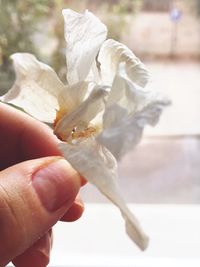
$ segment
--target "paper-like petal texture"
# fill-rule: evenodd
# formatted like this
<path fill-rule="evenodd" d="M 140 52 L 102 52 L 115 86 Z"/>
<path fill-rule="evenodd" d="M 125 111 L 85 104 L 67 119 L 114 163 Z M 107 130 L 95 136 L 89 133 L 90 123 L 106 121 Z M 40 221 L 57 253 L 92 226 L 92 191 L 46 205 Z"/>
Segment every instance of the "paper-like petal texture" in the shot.
<path fill-rule="evenodd" d="M 143 250 L 147 247 L 148 243 L 148 238 L 143 232 L 137 220 L 125 204 L 119 193 L 117 182 L 117 164 L 115 159 L 111 153 L 104 147 L 98 144 L 94 138 L 87 138 L 89 139 L 78 140 L 73 144 L 61 143 L 59 147 L 63 153 L 64 156 L 77 171 L 91 183 L 93 184 L 109 199 L 119 208 L 125 221 L 126 229 L 127 233 L 132 240 Z"/>
<path fill-rule="evenodd" d="M 143 250 L 148 246 L 148 238 L 144 233 L 136 219 L 120 196 L 117 181 L 117 161 L 136 144 L 140 141 L 145 125 L 154 125 L 158 120 L 163 107 L 169 104 L 169 101 L 152 91 L 144 88 L 148 82 L 149 74 L 144 64 L 124 45 L 111 39 L 106 40 L 107 28 L 98 18 L 88 11 L 81 14 L 66 8 L 63 12 L 65 27 L 67 74 L 68 85 L 63 85 L 53 69 L 37 60 L 33 55 L 26 53 L 15 53 L 12 57 L 16 73 L 16 81 L 8 93 L 0 98 L 2 101 L 10 103 L 22 108 L 29 114 L 42 121 L 50 123 L 54 122 L 54 133 L 62 142 L 59 147 L 65 157 L 78 172 L 97 188 L 119 208 L 125 221 L 126 232 L 133 241 Z"/>
<path fill-rule="evenodd" d="M 135 83 L 143 87 L 146 85 L 149 79 L 149 75 L 147 70 L 145 66 L 133 53 L 129 48 L 122 44 L 114 40 L 110 39 L 107 39 L 103 44 L 101 48 L 97 59 L 99 63 L 100 67 L 100 74 L 102 81 L 103 85 L 104 84 L 112 85 L 112 83 L 120 63 L 125 61 L 125 64 L 126 72 L 129 78 Z"/>
<path fill-rule="evenodd" d="M 121 64 L 119 71 L 116 76 L 106 105 L 106 109 L 103 118 L 103 130 L 97 138 L 98 142 L 107 147 L 118 160 L 120 160 L 122 156 L 136 145 L 141 139 L 144 127 L 148 125 L 154 126 L 157 122 L 164 107 L 169 104 L 168 100 L 164 99 L 157 93 L 146 90 L 133 83 L 123 72 L 123 64 Z"/>
<path fill-rule="evenodd" d="M 64 90 L 62 92 L 58 97 L 59 110 L 64 114 L 66 115 L 72 112 L 77 108 L 78 108 L 81 103 L 87 98 L 90 93 L 92 89 L 90 88 L 94 87 L 93 83 L 83 81 L 72 85 L 66 86 Z"/>
<path fill-rule="evenodd" d="M 71 84 L 85 80 L 96 57 L 98 53 L 99 49 L 103 42 L 106 38 L 107 34 L 107 29 L 105 25 L 95 16 L 90 12 L 86 10 L 83 14 L 81 14 L 69 9 L 64 9 L 63 13 L 65 24 L 65 37 L 67 45 L 66 51 L 67 69 L 67 79 L 70 85 Z"/>
<path fill-rule="evenodd" d="M 12 58 L 16 74 L 16 80 L 12 88 L 8 92 L 8 93 L 1 97 L 0 100 L 4 102 L 10 103 L 25 110 L 29 114 L 38 119 L 45 122 L 51 123 L 54 121 L 56 114 L 56 109 L 58 109 L 58 96 L 64 88 L 64 86 L 58 77 L 54 70 L 47 65 L 37 60 L 36 57 L 31 54 L 25 53 L 17 53 L 12 55 L 11 59 Z"/>
<path fill-rule="evenodd" d="M 108 125 L 101 133 L 97 138 L 98 142 L 108 148 L 118 161 L 121 159 L 123 155 L 133 148 L 140 140 L 145 126 L 148 125 L 155 125 L 159 118 L 160 114 L 163 109 L 163 102 L 156 102 L 150 104 L 140 111 L 135 113 L 130 116 L 126 110 L 117 105 L 114 105 L 108 109 L 104 116 L 104 122 Z"/>
<path fill-rule="evenodd" d="M 65 114 L 62 118 L 57 124 L 53 132 L 63 140 L 68 141 L 73 129 L 76 129 L 76 134 L 80 133 L 81 131 L 84 136 L 84 132 L 89 126 L 90 128 L 90 123 L 105 107 L 105 98 L 107 97 L 108 93 L 104 87 L 95 86 L 93 90 L 87 99 L 83 102 L 74 110 L 70 113 L 69 114 Z M 86 131 L 84 137 L 88 137 Z"/>

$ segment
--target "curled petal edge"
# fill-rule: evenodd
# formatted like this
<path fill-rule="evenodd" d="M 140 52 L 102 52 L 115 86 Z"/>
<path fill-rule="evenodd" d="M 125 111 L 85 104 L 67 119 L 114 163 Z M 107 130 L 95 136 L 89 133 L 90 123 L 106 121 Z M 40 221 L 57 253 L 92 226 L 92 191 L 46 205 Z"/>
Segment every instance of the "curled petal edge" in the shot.
<path fill-rule="evenodd" d="M 126 231 L 128 235 L 137 245 L 141 250 L 145 250 L 147 248 L 149 239 L 143 231 L 138 221 L 126 205 L 124 201 L 121 197 L 119 191 L 117 181 L 117 164 L 115 159 L 111 153 L 104 147 L 98 144 L 94 138 L 90 138 L 85 140 L 77 140 L 77 143 L 71 144 L 63 143 L 59 144 L 59 148 L 62 152 L 66 160 L 87 180 L 94 185 L 112 202 L 119 208 L 124 219 L 125 223 Z"/>
<path fill-rule="evenodd" d="M 44 122 L 51 123 L 54 121 L 56 114 L 56 110 L 58 107 L 58 95 L 64 90 L 64 86 L 53 69 L 47 65 L 37 60 L 35 56 L 31 54 L 25 53 L 16 53 L 11 56 L 15 70 L 16 74 L 16 80 L 12 88 L 5 95 L 1 96 L 0 100 L 3 102 L 9 103 L 21 108 L 32 116 L 39 120 Z"/>

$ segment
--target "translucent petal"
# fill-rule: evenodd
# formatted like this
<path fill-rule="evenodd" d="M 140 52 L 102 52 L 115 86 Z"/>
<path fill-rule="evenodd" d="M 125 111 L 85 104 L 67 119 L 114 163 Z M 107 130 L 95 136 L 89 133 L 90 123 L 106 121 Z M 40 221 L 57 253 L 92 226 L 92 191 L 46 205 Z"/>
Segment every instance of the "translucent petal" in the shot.
<path fill-rule="evenodd" d="M 142 104 L 142 108 L 148 100 L 148 96 L 149 92 L 148 92 L 130 80 L 126 73 L 125 67 L 126 69 L 126 67 L 125 63 L 120 63 L 119 67 L 117 71 L 112 85 L 107 103 L 106 102 L 106 107 L 108 107 L 116 103 L 120 106 L 127 110 L 128 113 L 134 112 L 136 109 L 137 111 Z"/>
<path fill-rule="evenodd" d="M 99 49 L 103 42 L 106 38 L 107 34 L 107 29 L 105 25 L 95 16 L 90 12 L 86 10 L 83 14 L 78 13 L 69 9 L 64 9 L 63 13 L 65 24 L 65 37 L 67 45 L 66 53 L 67 65 L 67 79 L 70 84 L 85 80 L 96 57 L 98 53 Z"/>
<path fill-rule="evenodd" d="M 64 88 L 64 86 L 53 69 L 37 60 L 32 54 L 24 53 L 17 53 L 12 55 L 11 59 L 12 58 L 16 74 L 16 80 L 13 86 L 8 93 L 1 97 L 2 101 L 15 105 L 23 109 L 28 113 L 38 119 L 42 121 L 50 123 L 54 121 L 56 114 L 56 109 L 58 109 L 58 102 L 57 100 L 58 96 Z"/>
<path fill-rule="evenodd" d="M 124 202 L 119 193 L 117 182 L 117 164 L 115 159 L 111 153 L 104 147 L 98 144 L 93 137 L 88 139 L 78 140 L 76 143 L 72 144 L 61 143 L 59 146 L 64 156 L 77 171 L 91 183 L 96 186 L 99 190 L 119 208 L 125 221 L 126 229 L 127 233 L 132 240 L 143 250 L 147 247 L 148 243 L 148 237 L 145 235 L 140 226 L 139 223 L 135 217 L 130 211 Z"/>
<path fill-rule="evenodd" d="M 103 85 L 104 84 L 106 84 L 111 85 L 112 83 L 120 63 L 125 61 L 125 66 L 126 72 L 129 78 L 135 83 L 143 87 L 145 86 L 149 79 L 149 75 L 147 70 L 145 66 L 133 53 L 129 48 L 122 44 L 114 40 L 110 39 L 107 39 L 103 44 L 101 48 L 97 59 L 99 63 L 100 67 L 100 73 Z"/>
<path fill-rule="evenodd" d="M 68 140 L 69 142 L 69 139 L 73 130 L 76 129 L 76 135 L 80 132 L 84 132 L 87 128 L 91 126 L 90 123 L 101 111 L 105 109 L 105 100 L 107 97 L 108 93 L 104 87 L 100 87 L 96 86 L 88 98 L 78 106 L 75 110 L 68 114 L 65 114 L 62 119 L 58 122 L 55 128 L 54 132 L 60 139 L 64 141 Z M 95 130 L 97 130 L 96 125 L 94 125 Z"/>
<path fill-rule="evenodd" d="M 140 111 L 135 113 L 130 116 L 125 109 L 122 108 L 118 105 L 114 105 L 109 108 L 104 115 L 104 121 L 107 126 L 100 134 L 97 138 L 98 142 L 103 145 L 106 146 L 109 151 L 114 155 L 117 160 L 121 159 L 123 155 L 133 148 L 140 140 L 145 126 L 150 125 L 154 126 L 157 122 L 162 111 L 165 105 L 163 102 L 156 101 L 151 103 Z"/>
<path fill-rule="evenodd" d="M 125 76 L 120 72 L 116 75 L 111 92 L 109 98 L 106 105 L 106 109 L 103 118 L 103 130 L 97 138 L 98 142 L 107 147 L 116 158 L 118 160 L 127 152 L 135 146 L 140 140 L 142 136 L 143 130 L 146 125 L 154 125 L 156 124 L 163 109 L 163 108 L 169 104 L 168 100 L 162 97 L 158 93 L 149 91 L 142 88 L 133 83 Z"/>
<path fill-rule="evenodd" d="M 64 91 L 63 89 L 62 93 L 58 96 L 59 109 L 61 112 L 66 114 L 66 115 L 73 111 L 87 98 L 92 89 L 91 90 L 92 85 L 94 88 L 94 86 L 92 83 L 86 82 L 83 81 L 72 85 L 66 86 Z"/>

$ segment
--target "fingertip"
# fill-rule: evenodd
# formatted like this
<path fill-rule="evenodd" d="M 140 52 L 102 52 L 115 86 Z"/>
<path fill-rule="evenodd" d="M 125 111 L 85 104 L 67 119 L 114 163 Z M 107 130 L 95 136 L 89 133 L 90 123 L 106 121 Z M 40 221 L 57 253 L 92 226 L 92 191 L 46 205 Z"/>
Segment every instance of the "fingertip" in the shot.
<path fill-rule="evenodd" d="M 72 205 L 71 207 L 64 215 L 60 220 L 60 221 L 67 222 L 72 222 L 77 220 L 81 217 L 83 213 L 85 208 L 84 209 L 84 205 L 81 200 L 75 200 L 75 201 Z"/>
<path fill-rule="evenodd" d="M 69 209 L 73 203 L 80 188 L 81 182 L 80 177 L 76 171 L 71 167 L 67 161 L 60 157 L 53 157 L 50 163 L 44 163 L 44 166 L 39 166 L 38 170 L 32 174 L 32 184 L 38 196 L 43 207 L 50 212 L 54 212 L 67 205 Z"/>
<path fill-rule="evenodd" d="M 80 174 L 81 186 L 85 186 L 83 185 L 87 184 L 87 180 L 82 176 Z"/>

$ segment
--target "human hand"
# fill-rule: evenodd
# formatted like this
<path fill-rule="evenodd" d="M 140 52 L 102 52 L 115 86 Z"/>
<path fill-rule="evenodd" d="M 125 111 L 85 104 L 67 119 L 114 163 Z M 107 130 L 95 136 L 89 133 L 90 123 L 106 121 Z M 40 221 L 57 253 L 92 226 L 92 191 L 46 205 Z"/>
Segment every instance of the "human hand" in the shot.
<path fill-rule="evenodd" d="M 50 251 L 52 243 L 52 233 L 51 228 L 58 220 L 69 221 L 73 221 L 79 218 L 83 211 L 83 205 L 80 200 L 76 197 L 80 187 L 84 182 L 66 161 L 61 156 L 57 146 L 58 140 L 47 126 L 37 121 L 25 114 L 4 104 L 0 103 L 0 235 L 1 239 L 0 244 L 0 266 L 3 266 L 12 261 L 16 267 L 44 267 L 48 264 Z"/>

